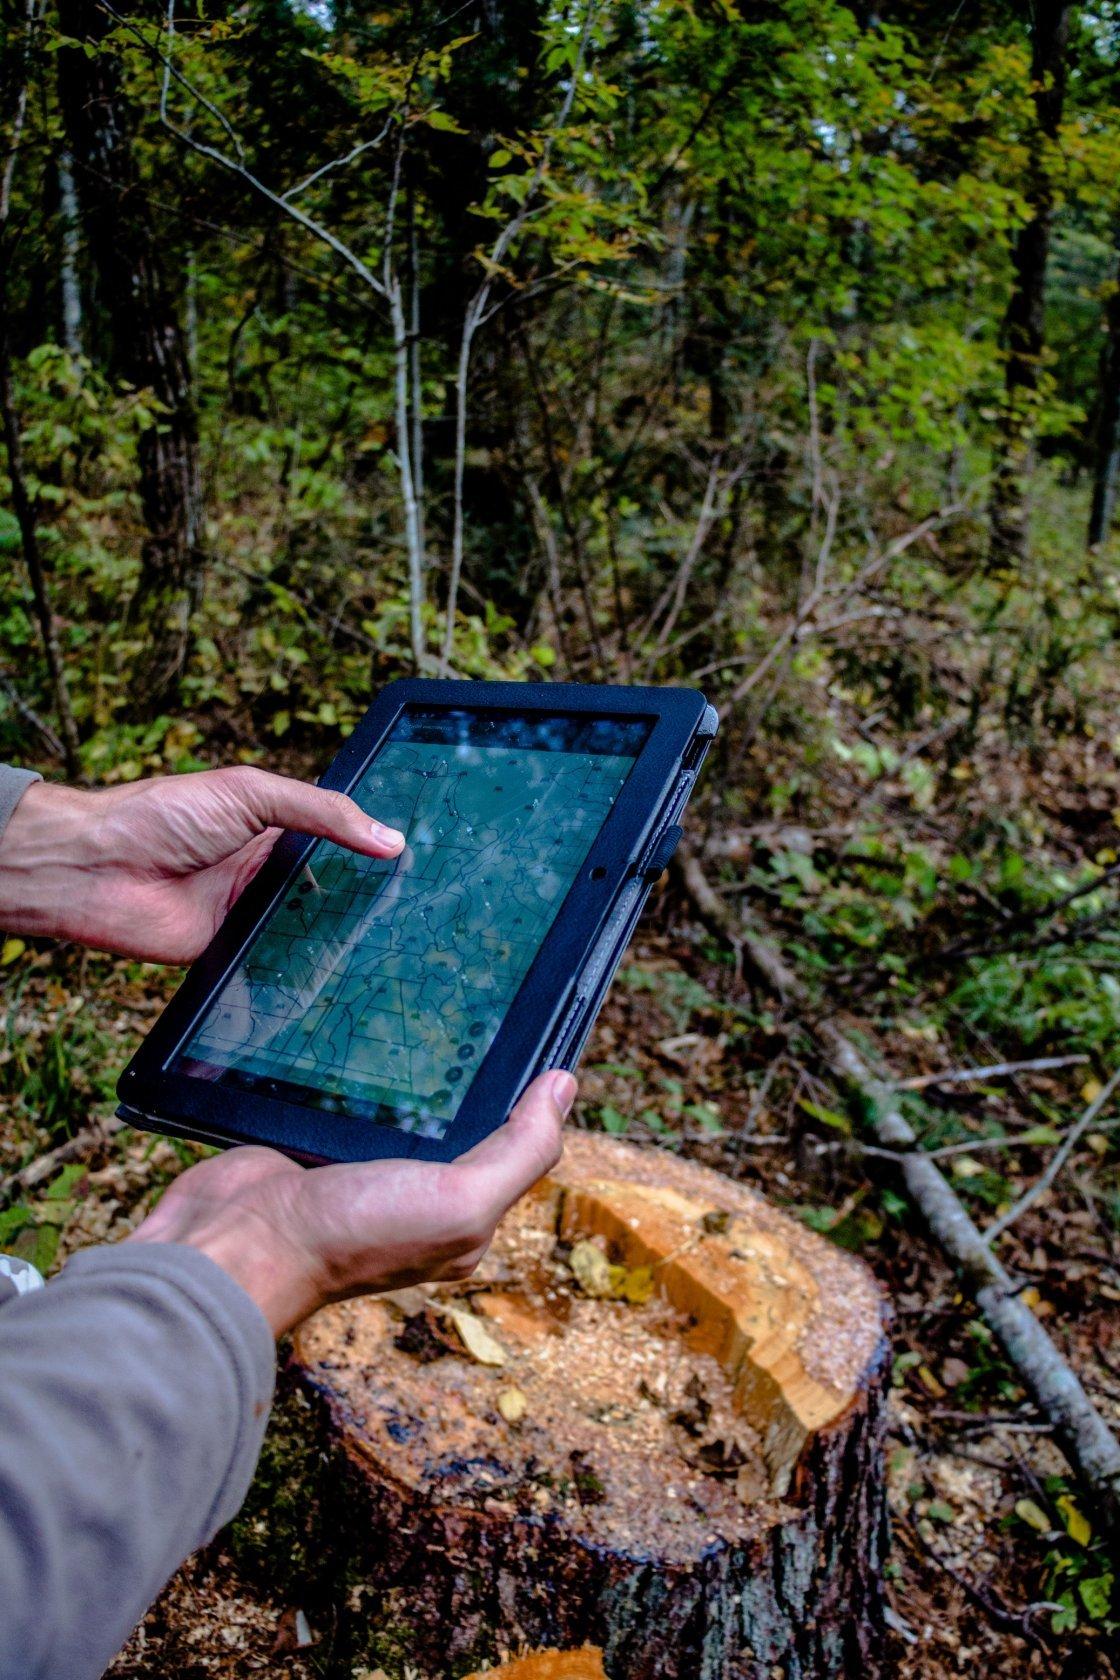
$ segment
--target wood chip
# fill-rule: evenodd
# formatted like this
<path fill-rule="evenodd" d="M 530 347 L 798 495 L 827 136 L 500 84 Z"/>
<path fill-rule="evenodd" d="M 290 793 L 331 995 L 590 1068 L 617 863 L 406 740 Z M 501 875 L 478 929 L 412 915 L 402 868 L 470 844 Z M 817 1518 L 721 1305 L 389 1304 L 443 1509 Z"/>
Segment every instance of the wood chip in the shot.
<path fill-rule="evenodd" d="M 497 1407 L 504 1420 L 511 1425 L 517 1425 L 524 1417 L 528 1409 L 528 1402 L 525 1394 L 520 1388 L 513 1386 L 502 1391 L 497 1400 Z"/>

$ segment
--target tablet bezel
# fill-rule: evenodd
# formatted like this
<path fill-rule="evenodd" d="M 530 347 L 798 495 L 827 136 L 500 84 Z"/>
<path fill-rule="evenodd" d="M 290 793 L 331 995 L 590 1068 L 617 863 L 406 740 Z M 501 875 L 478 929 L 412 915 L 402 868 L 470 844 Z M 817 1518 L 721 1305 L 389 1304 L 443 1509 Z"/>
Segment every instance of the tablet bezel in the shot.
<path fill-rule="evenodd" d="M 121 1076 L 117 1095 L 135 1123 L 218 1143 L 264 1143 L 310 1163 L 384 1158 L 453 1159 L 494 1130 L 538 1066 L 621 888 L 637 869 L 679 780 L 682 762 L 708 708 L 702 693 L 685 689 L 404 679 L 386 686 L 320 779 L 320 786 L 350 792 L 406 707 L 649 717 L 651 731 L 474 1077 L 454 1120 L 440 1139 L 191 1077 L 169 1066 L 318 841 L 287 831 L 181 985 Z M 561 987 L 554 982 L 557 971 L 568 976 Z"/>

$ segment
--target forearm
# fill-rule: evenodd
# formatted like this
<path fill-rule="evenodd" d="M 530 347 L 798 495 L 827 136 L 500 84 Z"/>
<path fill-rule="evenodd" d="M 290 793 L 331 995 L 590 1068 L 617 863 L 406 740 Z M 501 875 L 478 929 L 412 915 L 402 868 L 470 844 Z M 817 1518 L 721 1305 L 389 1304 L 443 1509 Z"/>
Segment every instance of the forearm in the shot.
<path fill-rule="evenodd" d="M 83 884 L 95 865 L 97 853 L 97 797 L 79 790 L 39 781 L 27 786 L 0 837 L 0 925 L 6 932 L 64 938 L 69 932 L 69 918 L 80 908 L 84 895 Z"/>
<path fill-rule="evenodd" d="M 255 1305 L 218 1267 L 192 1249 L 130 1245 L 78 1255 L 47 1289 L 11 1302 L 0 1315 L 0 1680 L 93 1680 L 103 1669 L 175 1567 L 236 1512 L 252 1475 L 271 1401 L 274 1356 L 271 1334 Z"/>

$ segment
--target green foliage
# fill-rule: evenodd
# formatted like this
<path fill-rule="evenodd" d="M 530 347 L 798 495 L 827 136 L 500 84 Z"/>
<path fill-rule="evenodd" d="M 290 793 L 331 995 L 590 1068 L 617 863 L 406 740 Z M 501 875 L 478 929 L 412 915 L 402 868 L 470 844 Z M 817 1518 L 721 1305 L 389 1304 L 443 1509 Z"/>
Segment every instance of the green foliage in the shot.
<path fill-rule="evenodd" d="M 1044 1589 L 1047 1599 L 1061 1607 L 1051 1612 L 1051 1628 L 1056 1633 L 1070 1632 L 1084 1620 L 1096 1625 L 1107 1634 L 1114 1634 L 1120 1626 L 1120 1605 L 1114 1559 L 1107 1536 L 1096 1534 L 1083 1506 L 1080 1493 L 1064 1476 L 1048 1475 L 1039 1488 L 1039 1498 L 1018 1499 L 1008 1524 L 1042 1551 Z"/>

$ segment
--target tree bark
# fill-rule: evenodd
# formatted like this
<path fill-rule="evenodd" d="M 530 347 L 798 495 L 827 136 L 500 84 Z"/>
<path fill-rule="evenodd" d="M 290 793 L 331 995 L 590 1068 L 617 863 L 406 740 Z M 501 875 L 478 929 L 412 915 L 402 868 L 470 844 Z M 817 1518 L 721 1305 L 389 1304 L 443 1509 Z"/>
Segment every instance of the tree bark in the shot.
<path fill-rule="evenodd" d="M 365 1583 L 337 1628 L 325 1674 L 348 1677 L 354 1663 L 383 1661 L 390 1623 L 399 1660 L 452 1680 L 521 1649 L 599 1652 L 607 1680 L 816 1680 L 872 1672 L 882 1623 L 881 1572 L 887 1532 L 882 1449 L 890 1362 L 882 1299 L 866 1268 L 731 1180 L 667 1154 L 576 1132 L 559 1170 L 509 1216 L 477 1277 L 463 1290 L 358 1302 L 327 1310 L 296 1336 L 291 1375 L 319 1423 L 312 1496 L 330 1549 L 324 1574 Z M 656 1280 L 656 1297 L 642 1306 L 567 1296 L 554 1279 L 576 1247 L 590 1243 L 630 1275 Z M 700 1468 L 698 1434 L 711 1418 L 743 1420 L 757 1444 L 735 1469 Z M 472 1362 L 454 1336 L 463 1307 L 500 1340 L 508 1362 L 497 1371 Z M 501 1406 L 512 1384 L 527 1409 L 513 1420 Z"/>
<path fill-rule="evenodd" d="M 9 304 L 7 284 L 10 253 L 5 237 L 0 245 L 0 422 L 4 438 L 12 500 L 20 533 L 22 553 L 27 568 L 61 732 L 61 741 L 67 772 L 76 780 L 80 775 L 79 743 L 36 525 L 36 511 L 23 468 L 21 434 L 13 386 Z M 14 177 L 24 130 L 30 83 L 30 56 L 40 15 L 33 0 L 28 0 L 14 61 L 18 66 L 14 104 L 10 117 L 8 143 L 0 167 L 0 238 L 6 235 L 10 215 Z"/>
<path fill-rule="evenodd" d="M 58 170 L 61 242 L 60 279 L 63 344 L 69 355 L 76 359 L 83 353 L 81 292 L 79 279 L 80 217 L 69 152 L 63 151 L 58 159 Z"/>
<path fill-rule="evenodd" d="M 1114 510 L 1117 474 L 1120 463 L 1120 264 L 1105 309 L 1105 343 L 1102 350 L 1094 457 L 1093 489 L 1087 539 L 1089 549 L 1099 547 L 1109 536 Z"/>
<path fill-rule="evenodd" d="M 80 780 L 82 775 L 77 727 L 72 706 L 36 524 L 35 510 L 28 488 L 23 468 L 20 432 L 11 377 L 11 362 L 6 299 L 0 282 L 0 406 L 12 500 L 20 533 L 22 551 L 29 578 L 59 725 L 66 773 L 73 780 Z"/>
<path fill-rule="evenodd" d="M 1036 117 L 1025 191 L 1031 214 L 1017 234 L 1012 253 L 1013 285 L 1003 325 L 1005 349 L 1005 386 L 990 507 L 989 560 L 994 567 L 1018 568 L 1027 558 L 1029 531 L 1029 480 L 1033 462 L 1041 365 L 1045 346 L 1045 291 L 1054 206 L 1049 150 L 1058 137 L 1064 107 L 1067 45 L 1072 6 L 1060 0 L 1037 0 L 1033 8 L 1031 69 Z"/>
<path fill-rule="evenodd" d="M 113 370 L 132 385 L 151 392 L 160 411 L 138 440 L 141 506 L 147 531 L 141 554 L 141 575 L 131 608 L 148 646 L 134 685 L 138 709 L 151 715 L 173 695 L 190 653 L 190 617 L 198 602 L 203 579 L 203 516 L 197 425 L 185 339 L 164 271 L 132 145 L 132 122 L 119 61 L 104 43 L 111 24 L 105 13 L 78 0 L 60 0 L 59 21 L 63 33 L 96 49 L 64 48 L 59 54 L 60 94 L 88 246 L 110 332 Z"/>

